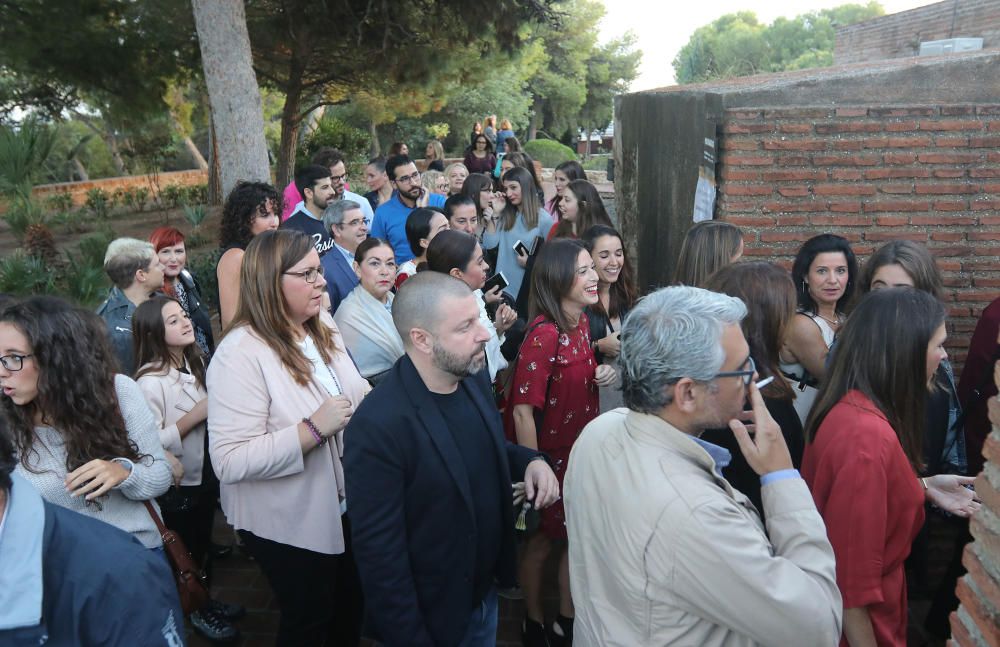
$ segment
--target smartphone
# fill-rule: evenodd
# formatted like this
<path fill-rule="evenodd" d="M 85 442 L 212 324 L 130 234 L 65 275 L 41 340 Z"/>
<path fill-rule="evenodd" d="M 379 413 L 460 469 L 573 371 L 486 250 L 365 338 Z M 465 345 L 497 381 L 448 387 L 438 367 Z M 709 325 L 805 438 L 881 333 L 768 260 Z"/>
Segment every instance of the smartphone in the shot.
<path fill-rule="evenodd" d="M 520 255 L 530 255 L 530 251 L 528 247 L 519 239 L 513 246 L 513 250 Z"/>
<path fill-rule="evenodd" d="M 539 248 L 544 238 L 536 236 L 532 242 L 532 244 L 529 253 L 530 256 L 534 256 L 538 251 Z"/>
<path fill-rule="evenodd" d="M 502 272 L 498 272 L 487 280 L 482 290 L 484 294 L 488 293 L 498 285 L 501 291 L 507 287 L 509 283 Z"/>

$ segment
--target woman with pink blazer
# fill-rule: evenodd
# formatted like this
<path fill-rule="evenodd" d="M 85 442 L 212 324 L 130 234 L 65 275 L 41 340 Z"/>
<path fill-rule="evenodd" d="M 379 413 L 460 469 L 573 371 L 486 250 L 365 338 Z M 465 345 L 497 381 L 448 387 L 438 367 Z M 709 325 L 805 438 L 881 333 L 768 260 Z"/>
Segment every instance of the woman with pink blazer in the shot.
<path fill-rule="evenodd" d="M 362 618 L 361 591 L 351 553 L 342 465 L 344 427 L 370 387 L 357 371 L 344 346 L 339 330 L 322 306 L 325 284 L 319 257 L 307 235 L 291 230 L 276 230 L 257 235 L 247 247 L 241 271 L 239 307 L 208 369 L 208 422 L 211 460 L 221 482 L 222 509 L 267 577 L 281 608 L 277 645 L 358 645 Z"/>

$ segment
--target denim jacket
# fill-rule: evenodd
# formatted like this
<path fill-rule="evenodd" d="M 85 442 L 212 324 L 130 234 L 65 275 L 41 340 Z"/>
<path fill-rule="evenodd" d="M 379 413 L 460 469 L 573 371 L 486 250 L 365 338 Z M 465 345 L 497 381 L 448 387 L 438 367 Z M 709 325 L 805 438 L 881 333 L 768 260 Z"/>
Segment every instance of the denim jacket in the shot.
<path fill-rule="evenodd" d="M 136 307 L 118 287 L 112 287 L 107 298 L 96 311 L 106 322 L 109 337 L 123 373 L 129 376 L 135 373 L 131 320 Z"/>

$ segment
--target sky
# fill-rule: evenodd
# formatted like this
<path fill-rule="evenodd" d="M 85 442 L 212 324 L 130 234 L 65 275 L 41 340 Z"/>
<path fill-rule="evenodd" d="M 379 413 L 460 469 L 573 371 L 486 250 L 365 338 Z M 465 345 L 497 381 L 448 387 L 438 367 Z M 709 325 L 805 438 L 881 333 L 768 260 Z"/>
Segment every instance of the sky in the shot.
<path fill-rule="evenodd" d="M 674 84 L 672 60 L 697 28 L 706 25 L 725 14 L 745 10 L 754 11 L 761 22 L 767 25 L 779 16 L 793 17 L 802 13 L 841 5 L 850 2 L 864 3 L 868 0 L 796 0 L 792 2 L 771 0 L 717 0 L 706 2 L 695 0 L 668 1 L 664 0 L 604 0 L 606 15 L 600 26 L 600 42 L 606 42 L 631 30 L 638 36 L 638 48 L 644 52 L 639 74 L 629 90 L 637 91 L 661 87 Z M 886 14 L 894 13 L 933 3 L 934 0 L 880 0 Z"/>

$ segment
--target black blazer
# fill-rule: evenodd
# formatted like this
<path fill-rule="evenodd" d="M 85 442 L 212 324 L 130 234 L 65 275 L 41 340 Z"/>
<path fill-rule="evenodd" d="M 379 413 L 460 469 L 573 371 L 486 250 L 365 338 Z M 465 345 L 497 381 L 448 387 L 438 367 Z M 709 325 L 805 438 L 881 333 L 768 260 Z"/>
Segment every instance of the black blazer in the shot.
<path fill-rule="evenodd" d="M 466 631 L 468 618 L 479 601 L 474 599 L 473 579 L 477 532 L 469 486 L 470 479 L 481 476 L 467 473 L 459 451 L 436 404 L 408 356 L 404 354 L 358 408 L 345 431 L 344 467 L 353 549 L 364 592 L 366 613 L 373 636 L 388 647 L 404 646 L 457 645 Z M 509 443 L 504 439 L 500 416 L 480 374 L 460 382 L 476 406 L 494 442 L 497 474 L 503 490 L 508 492 L 511 479 L 521 480 L 529 461 L 541 455 L 536 451 Z M 504 495 L 502 515 L 511 522 L 505 526 L 495 574 L 500 586 L 509 587 L 515 583 L 516 558 L 512 498 Z"/>

